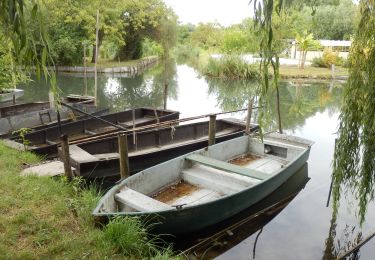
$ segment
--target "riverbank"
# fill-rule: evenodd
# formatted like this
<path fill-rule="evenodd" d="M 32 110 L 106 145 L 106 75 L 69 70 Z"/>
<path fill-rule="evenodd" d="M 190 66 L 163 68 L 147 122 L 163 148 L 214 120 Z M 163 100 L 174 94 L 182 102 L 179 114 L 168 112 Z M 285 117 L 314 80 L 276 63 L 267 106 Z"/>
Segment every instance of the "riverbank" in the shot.
<path fill-rule="evenodd" d="M 193 67 L 199 71 L 203 75 L 214 78 L 218 77 L 223 79 L 240 78 L 249 78 L 243 72 L 243 67 L 251 67 L 254 72 L 259 71 L 259 58 L 253 58 L 245 57 L 241 60 L 236 56 L 228 56 L 224 58 L 220 58 L 220 55 L 214 55 L 203 50 L 198 57 L 195 57 L 195 60 L 190 62 Z M 336 66 L 333 74 L 331 68 L 314 67 L 310 65 L 306 65 L 304 69 L 299 69 L 297 60 L 283 59 L 283 63 L 281 63 L 279 73 L 281 79 L 301 79 L 324 80 L 329 80 L 333 79 L 344 80 L 348 79 L 349 72 L 347 68 Z M 269 72 L 272 77 L 272 68 L 270 64 Z M 256 78 L 256 76 L 252 76 L 251 78 Z"/>
<path fill-rule="evenodd" d="M 0 140 L 0 222 L 0 255 L 5 259 L 39 259 L 52 258 L 77 259 L 88 258 L 92 259 L 145 258 L 153 256 L 157 259 L 161 258 L 168 259 L 172 257 L 169 251 L 162 252 L 153 244 L 146 239 L 147 234 L 141 224 L 135 219 L 128 219 L 122 222 L 117 221 L 102 229 L 95 227 L 90 213 L 100 197 L 93 188 L 82 189 L 82 183 L 77 179 L 70 183 L 61 179 L 31 176 L 23 177 L 18 174 L 24 166 L 42 161 L 38 157 L 28 152 L 21 152 L 5 147 Z"/>
<path fill-rule="evenodd" d="M 110 60 L 99 60 L 97 68 L 97 73 L 118 73 L 133 74 L 137 74 L 142 72 L 148 68 L 154 65 L 158 62 L 159 58 L 156 56 L 152 56 L 148 57 L 142 58 L 141 59 L 122 62 L 118 62 Z M 95 72 L 94 63 L 88 63 L 86 67 L 82 66 L 57 66 L 56 68 L 58 72 L 79 73 L 90 73 L 90 74 Z"/>
<path fill-rule="evenodd" d="M 348 78 L 349 72 L 347 68 L 340 67 L 336 67 L 336 68 L 333 75 L 331 69 L 317 67 L 307 66 L 303 69 L 301 69 L 296 66 L 281 65 L 280 68 L 280 77 L 283 79 L 320 79 L 324 80 L 337 79 L 343 79 L 343 80 Z"/>

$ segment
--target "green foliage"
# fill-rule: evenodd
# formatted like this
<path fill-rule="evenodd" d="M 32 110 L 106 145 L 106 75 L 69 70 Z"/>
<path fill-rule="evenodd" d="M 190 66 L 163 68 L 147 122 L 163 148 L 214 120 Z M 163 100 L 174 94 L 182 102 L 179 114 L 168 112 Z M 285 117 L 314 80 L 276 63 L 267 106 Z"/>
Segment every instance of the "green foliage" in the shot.
<path fill-rule="evenodd" d="M 9 50 L 5 44 L 1 44 L 0 47 L 0 91 L 5 88 L 11 88 L 13 82 L 12 75 L 13 72 L 11 68 L 12 61 L 10 60 L 13 58 Z M 4 38 L 0 36 L 0 42 L 4 43 Z"/>
<path fill-rule="evenodd" d="M 142 51 L 143 57 L 156 56 L 162 56 L 163 54 L 163 50 L 162 46 L 158 43 L 148 38 L 146 38 L 142 43 Z"/>
<path fill-rule="evenodd" d="M 272 89 L 269 88 L 272 87 L 276 92 L 276 101 L 278 114 L 279 132 L 282 133 L 281 117 L 279 97 L 279 58 L 285 46 L 284 47 L 283 35 L 285 31 L 282 21 L 287 17 L 287 12 L 284 11 L 283 6 L 283 0 L 276 1 L 270 0 L 264 0 L 260 4 L 261 0 L 254 0 L 250 1 L 254 4 L 255 16 L 255 21 L 260 39 L 260 50 L 261 58 L 260 71 L 262 79 L 261 84 L 258 90 L 259 95 L 259 103 L 263 105 L 263 108 L 260 113 L 259 118 L 261 128 L 267 120 L 267 114 L 270 115 L 269 111 L 272 104 L 268 98 L 268 94 Z M 269 80 L 269 67 L 272 66 L 273 76 L 271 84 Z M 279 17 L 277 24 L 273 22 L 273 16 Z"/>
<path fill-rule="evenodd" d="M 139 220 L 135 218 L 125 218 L 119 217 L 110 221 L 106 226 L 104 230 L 105 239 L 111 242 L 115 247 L 118 251 L 125 255 L 132 255 L 138 257 L 140 257 L 146 252 L 155 248 L 151 245 L 147 243 L 147 232 Z"/>
<path fill-rule="evenodd" d="M 194 45 L 206 50 L 218 47 L 220 44 L 222 40 L 222 29 L 220 25 L 212 23 L 200 23 L 191 34 L 191 43 Z"/>
<path fill-rule="evenodd" d="M 298 34 L 297 34 L 296 38 L 296 42 L 298 45 L 298 47 L 301 52 L 299 64 L 299 67 L 303 69 L 305 64 L 307 52 L 309 50 L 318 48 L 320 44 L 319 43 L 318 41 L 314 40 L 314 37 L 312 33 L 310 33 L 308 34 L 306 30 L 302 35 Z"/>
<path fill-rule="evenodd" d="M 357 23 L 357 11 L 358 9 L 356 4 L 354 4 L 352 0 L 341 0 L 338 5 L 330 5 L 326 4 L 317 7 L 314 15 L 311 19 L 311 29 L 315 36 L 320 39 L 344 40 L 349 40 L 352 35 L 354 35 L 355 30 Z M 305 10 L 305 14 L 309 11 Z"/>
<path fill-rule="evenodd" d="M 313 58 L 311 65 L 312 67 L 316 67 L 325 68 L 327 67 L 322 57 L 315 57 L 317 58 Z"/>
<path fill-rule="evenodd" d="M 122 19 L 125 46 L 121 47 L 117 55 L 121 60 L 136 59 L 142 57 L 142 40 L 146 37 L 153 39 L 159 39 L 162 45 L 170 40 L 165 38 L 159 37 L 158 36 L 171 34 L 169 34 L 171 27 L 176 26 L 176 19 L 172 10 L 166 7 L 165 3 L 160 0 L 152 0 L 150 1 L 143 0 L 139 1 L 128 1 L 124 2 L 124 14 Z M 170 38 L 174 40 L 175 35 Z"/>
<path fill-rule="evenodd" d="M 150 235 L 147 231 L 147 229 L 140 219 L 133 217 L 123 217 L 119 216 L 109 221 L 104 230 L 104 239 L 109 242 L 115 247 L 116 251 L 123 255 L 130 256 L 137 258 L 164 259 L 179 259 L 174 256 L 170 248 L 162 249 L 158 244 L 164 243 L 156 235 Z"/>
<path fill-rule="evenodd" d="M 33 130 L 29 128 L 20 128 L 19 130 L 12 132 L 13 137 L 15 134 L 20 140 L 24 146 L 25 147 L 29 145 L 30 143 L 30 141 L 25 138 L 25 135 L 31 132 Z"/>
<path fill-rule="evenodd" d="M 240 30 L 234 30 L 226 29 L 224 33 L 220 48 L 221 51 L 226 54 L 239 54 L 244 53 L 249 49 L 248 46 L 249 42 L 247 37 L 246 36 L 245 32 L 244 32 Z"/>
<path fill-rule="evenodd" d="M 361 19 L 351 48 L 351 52 L 349 58 L 349 69 L 350 75 L 344 91 L 344 98 L 340 118 L 340 123 L 338 131 L 338 137 L 336 143 L 333 164 L 333 187 L 334 209 L 337 212 L 341 194 L 344 191 L 353 195 L 359 200 L 359 214 L 361 223 L 363 223 L 368 203 L 374 199 L 375 169 L 375 108 L 374 104 L 375 96 L 375 41 L 373 28 L 375 27 L 375 1 L 360 1 Z"/>
<path fill-rule="evenodd" d="M 314 58 L 312 62 L 312 66 L 317 67 L 331 68 L 332 64 L 345 67 L 347 66 L 347 60 L 346 60 L 338 55 L 338 53 L 334 52 L 329 48 L 325 48 L 323 52 L 323 53 L 322 57 Z"/>
<path fill-rule="evenodd" d="M 339 58 L 338 54 L 332 51 L 328 48 L 326 48 L 323 52 L 322 58 L 324 63 L 327 68 L 329 68 L 333 65 L 338 65 Z"/>
<path fill-rule="evenodd" d="M 209 77 L 219 78 L 234 79 L 259 79 L 260 75 L 256 66 L 248 63 L 241 58 L 240 56 L 236 55 L 226 55 L 220 58 L 210 58 L 207 65 L 203 69 L 203 74 Z"/>

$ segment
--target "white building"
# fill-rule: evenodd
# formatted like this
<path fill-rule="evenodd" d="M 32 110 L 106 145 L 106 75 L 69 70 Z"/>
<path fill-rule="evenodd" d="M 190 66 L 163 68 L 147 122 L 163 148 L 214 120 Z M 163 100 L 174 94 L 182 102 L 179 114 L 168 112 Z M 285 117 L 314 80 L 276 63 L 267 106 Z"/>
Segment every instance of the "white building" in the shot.
<path fill-rule="evenodd" d="M 326 40 L 318 40 L 321 46 L 320 50 L 314 51 L 308 51 L 307 54 L 306 59 L 307 61 L 311 61 L 315 58 L 322 57 L 322 56 L 324 49 L 328 48 L 337 53 L 341 57 L 345 58 L 345 60 L 348 56 L 351 44 L 351 41 L 346 41 Z M 302 52 L 298 50 L 298 43 L 297 45 L 295 40 L 294 42 L 293 40 L 290 54 L 290 58 L 295 59 L 299 59 L 300 56 Z"/>

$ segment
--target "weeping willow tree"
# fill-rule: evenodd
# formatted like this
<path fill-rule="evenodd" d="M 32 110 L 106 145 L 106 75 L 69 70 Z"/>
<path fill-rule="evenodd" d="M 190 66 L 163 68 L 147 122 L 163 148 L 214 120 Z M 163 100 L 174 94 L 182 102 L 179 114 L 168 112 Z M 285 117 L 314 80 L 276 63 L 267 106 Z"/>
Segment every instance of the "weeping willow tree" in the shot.
<path fill-rule="evenodd" d="M 334 210 L 337 211 L 339 204 L 340 196 L 343 191 L 354 195 L 359 203 L 359 214 L 361 223 L 363 223 L 367 208 L 368 202 L 374 199 L 375 163 L 375 30 L 375 0 L 361 0 L 360 6 L 361 19 L 351 48 L 349 60 L 350 62 L 350 75 L 344 92 L 343 103 L 340 117 L 340 121 L 335 149 L 333 165 L 333 192 Z"/>
<path fill-rule="evenodd" d="M 270 112 L 271 101 L 268 97 L 271 88 L 276 90 L 276 100 L 279 133 L 282 133 L 280 106 L 279 83 L 279 65 L 280 43 L 277 42 L 275 38 L 275 33 L 273 19 L 273 14 L 280 16 L 282 15 L 283 5 L 284 4 L 283 0 L 274 1 L 272 0 L 253 0 L 249 3 L 253 4 L 255 15 L 255 24 L 258 28 L 258 34 L 260 38 L 260 52 L 261 58 L 260 69 L 262 80 L 262 84 L 258 90 L 259 102 L 263 107 L 260 112 L 259 117 L 259 122 L 262 127 L 263 122 L 267 121 L 267 115 L 270 115 L 269 110 Z M 270 73 L 269 69 L 271 66 L 273 77 L 270 82 Z"/>
<path fill-rule="evenodd" d="M 48 39 L 44 25 L 45 24 L 41 8 L 41 3 L 37 0 L 19 1 L 21 0 L 0 0 L 0 34 L 4 35 L 1 44 L 9 46 L 9 53 L 12 57 L 14 63 L 9 73 L 14 74 L 16 69 L 19 69 L 18 73 L 22 73 L 29 68 L 33 67 L 39 79 L 42 74 L 43 74 L 45 78 L 50 80 L 52 91 L 58 98 L 58 92 L 55 73 L 50 73 L 46 65 L 54 65 L 53 61 L 50 55 L 51 51 Z"/>

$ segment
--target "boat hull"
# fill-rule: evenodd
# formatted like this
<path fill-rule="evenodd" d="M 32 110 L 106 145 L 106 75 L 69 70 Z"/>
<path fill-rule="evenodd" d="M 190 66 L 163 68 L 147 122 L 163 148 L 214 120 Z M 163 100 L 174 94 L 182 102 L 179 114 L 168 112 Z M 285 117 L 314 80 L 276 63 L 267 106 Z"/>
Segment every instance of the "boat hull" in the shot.
<path fill-rule="evenodd" d="M 58 149 L 60 132 L 69 135 L 67 136 L 76 135 L 84 135 L 87 131 L 91 132 L 97 129 L 109 126 L 104 123 L 95 119 L 86 117 L 82 119 L 71 122 L 65 123 L 61 126 L 61 130 L 57 125 L 34 131 L 25 135 L 24 137 L 30 144 L 26 149 L 37 154 L 46 156 L 53 157 L 58 155 Z M 114 124 L 117 124 L 126 120 L 128 121 L 132 120 L 132 110 L 125 110 L 125 111 L 103 115 L 99 117 Z M 161 122 L 171 120 L 179 119 L 179 113 L 175 111 L 165 110 L 156 110 Z M 134 110 L 136 120 L 141 115 L 147 114 L 154 115 L 154 109 L 148 108 L 140 108 Z M 137 126 L 143 126 L 149 124 L 156 123 L 156 119 L 151 119 L 134 124 Z M 18 140 L 17 136 L 10 138 L 15 141 L 22 142 L 22 140 Z M 95 134 L 91 134 L 90 137 L 95 137 Z"/>
<path fill-rule="evenodd" d="M 137 145 L 134 145 L 132 133 L 128 135 L 130 175 L 145 169 L 166 161 L 207 146 L 208 140 L 207 134 L 208 132 L 208 122 L 200 122 L 187 125 L 175 126 L 174 134 L 171 138 L 171 129 L 151 130 L 137 135 Z M 120 178 L 119 171 L 119 161 L 117 156 L 116 158 L 100 159 L 80 162 L 71 158 L 71 164 L 79 175 L 89 179 L 102 178 L 110 178 L 113 184 Z M 233 119 L 222 119 L 217 121 L 217 129 L 226 129 L 233 128 L 233 131 L 221 136 L 218 134 L 214 142 L 219 143 L 239 137 L 244 135 L 245 128 L 245 124 Z M 77 146 L 90 153 L 113 153 L 117 151 L 117 137 L 105 139 L 92 142 L 88 142 Z M 259 127 L 256 125 L 252 125 L 251 131 L 256 131 Z M 158 147 L 161 149 L 149 149 L 153 147 Z M 204 138 L 196 138 L 198 137 L 207 136 Z M 181 143 L 177 142 L 185 141 Z M 135 153 L 131 152 L 139 151 Z"/>
<path fill-rule="evenodd" d="M 16 100 L 18 98 L 24 95 L 24 90 L 20 89 L 8 89 L 9 92 L 1 93 L 0 96 L 0 103 L 2 103 Z"/>
<path fill-rule="evenodd" d="M 222 221 L 250 207 L 265 198 L 283 184 L 305 164 L 309 156 L 310 151 L 309 147 L 290 163 L 287 167 L 268 179 L 242 191 L 210 202 L 193 206 L 185 207 L 178 209 L 149 213 L 135 212 L 118 212 L 108 213 L 100 212 L 101 207 L 110 196 L 113 196 L 117 189 L 116 187 L 112 188 L 102 199 L 92 214 L 100 221 L 117 216 L 132 216 L 140 218 L 151 226 L 151 232 L 162 234 L 170 234 L 179 235 L 198 231 Z M 172 165 L 184 160 L 187 155 L 185 155 L 149 169 L 150 170 L 157 167 L 164 168 L 170 163 Z M 225 144 L 232 141 L 228 141 L 217 145 L 221 146 L 219 150 L 225 148 Z M 193 153 L 199 153 L 205 150 L 200 150 Z M 244 140 L 245 137 L 240 137 Z"/>

